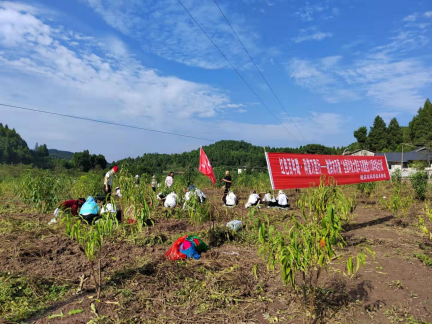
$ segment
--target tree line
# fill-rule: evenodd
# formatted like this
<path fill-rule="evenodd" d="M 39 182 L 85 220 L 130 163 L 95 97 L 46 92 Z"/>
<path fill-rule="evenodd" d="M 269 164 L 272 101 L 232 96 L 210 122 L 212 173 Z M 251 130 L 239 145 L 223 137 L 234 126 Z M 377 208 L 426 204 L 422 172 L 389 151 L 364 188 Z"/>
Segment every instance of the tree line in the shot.
<path fill-rule="evenodd" d="M 12 165 L 19 164 L 32 165 L 39 168 L 46 169 L 52 169 L 59 167 L 70 169 L 74 168 L 86 172 L 92 169 L 100 168 L 105 169 L 107 165 L 107 161 L 103 155 L 91 155 L 88 150 L 76 153 L 70 153 L 72 157 L 71 159 L 64 159 L 60 157 L 61 154 L 65 155 L 65 152 L 59 151 L 55 151 L 55 154 L 51 156 L 46 144 L 39 145 L 37 142 L 34 149 L 29 149 L 28 145 L 16 131 L 15 129 L 10 129 L 7 125 L 3 126 L 0 122 L 0 164 L 8 164 Z"/>
<path fill-rule="evenodd" d="M 369 149 L 378 152 L 382 152 L 401 151 L 402 145 L 406 143 L 406 147 L 403 145 L 403 149 L 412 150 L 414 146 L 425 146 L 431 148 L 432 144 L 432 102 L 428 99 L 424 102 L 424 106 L 420 108 L 407 127 L 400 126 L 395 116 L 387 126 L 382 117 L 378 116 L 374 119 L 373 125 L 368 132 L 367 127 L 363 126 L 353 132 L 357 141 L 351 145 L 352 149 Z"/>
<path fill-rule="evenodd" d="M 69 169 L 75 169 L 85 172 L 94 169 L 103 169 L 116 165 L 128 164 L 128 169 L 135 174 L 158 174 L 172 170 L 187 170 L 198 166 L 200 148 L 179 154 L 169 154 L 147 153 L 135 158 L 127 158 L 108 164 L 103 155 L 90 154 L 88 150 L 75 153 L 47 148 L 46 144 L 40 145 L 36 144 L 35 148 L 30 150 L 27 144 L 16 131 L 0 124 L 0 164 L 30 164 L 40 168 L 51 169 L 59 167 Z M 400 151 L 402 143 L 406 143 L 431 147 L 432 139 L 432 104 L 428 98 L 406 128 L 400 126 L 396 118 L 392 119 L 387 126 L 382 117 L 377 116 L 369 130 L 363 126 L 354 131 L 354 136 L 357 141 L 346 147 L 329 147 L 318 144 L 310 144 L 297 148 L 285 147 L 281 148 L 271 147 L 265 147 L 267 152 L 301 153 L 314 154 L 342 154 L 344 150 L 369 149 L 377 152 Z M 244 141 L 222 140 L 203 148 L 210 160 L 213 167 L 221 170 L 243 168 L 250 170 L 266 170 L 266 162 L 263 147 L 253 145 Z M 405 150 L 414 150 L 410 146 L 404 145 Z"/>

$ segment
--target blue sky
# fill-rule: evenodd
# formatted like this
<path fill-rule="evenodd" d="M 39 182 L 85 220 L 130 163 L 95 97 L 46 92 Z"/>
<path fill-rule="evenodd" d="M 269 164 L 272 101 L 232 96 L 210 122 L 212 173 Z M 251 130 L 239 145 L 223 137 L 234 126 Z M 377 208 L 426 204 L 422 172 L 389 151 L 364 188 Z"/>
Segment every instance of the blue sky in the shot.
<path fill-rule="evenodd" d="M 244 140 L 257 145 L 293 147 L 308 143 L 318 143 L 331 146 L 347 145 L 354 141 L 353 131 L 362 125 L 371 126 L 374 117 L 379 114 L 387 121 L 396 116 L 401 125 L 406 125 L 426 98 L 432 98 L 431 1 L 340 1 L 216 0 L 287 111 L 282 109 L 238 42 L 213 0 L 185 0 L 181 1 L 285 127 L 274 118 L 240 79 L 176 0 L 143 1 L 137 0 L 86 0 L 68 1 L 46 0 L 26 2 L 0 2 L 0 103 L 10 104 L 217 140 L 226 139 Z M 194 149 L 209 142 L 20 111 L 2 107 L 2 123 L 15 127 L 32 148 L 36 142 L 47 144 L 49 148 L 77 151 L 88 149 L 93 153 L 103 153 L 109 161 L 129 156 L 135 157 L 147 152 L 171 153 Z"/>

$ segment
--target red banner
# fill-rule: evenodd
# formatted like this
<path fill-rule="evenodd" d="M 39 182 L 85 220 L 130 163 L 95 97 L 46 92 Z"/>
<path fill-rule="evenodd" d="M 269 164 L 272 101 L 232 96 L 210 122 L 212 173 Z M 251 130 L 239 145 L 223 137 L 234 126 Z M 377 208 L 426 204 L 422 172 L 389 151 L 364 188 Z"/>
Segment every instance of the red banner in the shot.
<path fill-rule="evenodd" d="M 303 154 L 277 153 L 265 153 L 267 161 L 272 188 L 276 190 L 294 188 L 305 188 L 313 186 L 320 186 L 320 175 L 332 176 L 339 185 L 378 181 L 389 180 L 390 178 L 386 157 L 380 156 L 351 156 L 329 155 Z"/>
<path fill-rule="evenodd" d="M 213 169 L 205 153 L 201 147 L 200 149 L 200 156 L 199 171 L 205 175 L 209 178 L 210 178 L 213 184 L 214 185 L 216 181 L 216 177 L 215 177 Z"/>

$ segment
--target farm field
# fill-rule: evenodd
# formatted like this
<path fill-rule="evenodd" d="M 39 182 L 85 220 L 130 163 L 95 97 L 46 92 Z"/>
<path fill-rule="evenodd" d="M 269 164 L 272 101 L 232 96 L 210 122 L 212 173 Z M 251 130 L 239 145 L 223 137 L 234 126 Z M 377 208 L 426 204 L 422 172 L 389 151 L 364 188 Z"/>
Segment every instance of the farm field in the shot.
<path fill-rule="evenodd" d="M 191 216 L 184 211 L 166 209 L 154 203 L 149 211 L 152 221 L 139 232 L 130 232 L 126 221 L 114 229 L 113 235 L 104 241 L 103 248 L 101 297 L 97 299 L 92 279 L 85 280 L 82 292 L 77 293 L 81 275 L 90 276 L 89 262 L 75 241 L 67 236 L 63 224 L 48 225 L 53 212 L 41 213 L 18 201 L 1 204 L 0 212 L 0 322 L 53 323 L 300 323 L 308 321 L 301 294 L 283 283 L 278 264 L 274 271 L 268 270 L 266 260 L 258 254 L 258 232 L 253 221 L 269 219 L 269 223 L 284 234 L 285 225 L 302 214 L 297 202 L 306 191 L 286 190 L 291 206 L 289 211 L 266 209 L 245 210 L 244 205 L 251 190 L 246 188 L 236 190 L 240 205 L 230 209 L 221 206 L 222 189 L 202 188 L 207 197 L 209 218 L 201 224 L 191 222 Z M 424 202 L 413 200 L 407 210 L 394 213 L 385 207 L 381 198 L 392 196 L 393 186 L 390 182 L 381 182 L 371 194 L 362 193 L 354 186 L 343 186 L 345 196 L 355 198 L 356 207 L 347 221 L 343 221 L 341 234 L 347 243 L 329 263 L 327 272 L 323 272 L 317 284 L 314 323 L 432 323 L 432 293 L 431 240 L 420 230 L 418 217 L 427 214 Z M 170 261 L 162 257 L 177 238 L 186 234 L 197 234 L 210 248 L 198 261 L 193 259 Z M 360 245 L 368 245 L 374 253 L 374 258 L 367 256 L 364 266 L 352 276 L 347 275 L 346 264 L 347 257 L 356 253 Z M 229 232 L 224 224 L 233 219 L 243 220 L 243 230 L 236 233 Z M 413 195 L 412 188 L 403 182 L 401 196 Z M 431 210 L 431 190 L 426 201 Z M 123 221 L 127 209 L 118 201 L 124 212 Z M 431 229 L 431 224 L 427 221 L 426 226 Z"/>

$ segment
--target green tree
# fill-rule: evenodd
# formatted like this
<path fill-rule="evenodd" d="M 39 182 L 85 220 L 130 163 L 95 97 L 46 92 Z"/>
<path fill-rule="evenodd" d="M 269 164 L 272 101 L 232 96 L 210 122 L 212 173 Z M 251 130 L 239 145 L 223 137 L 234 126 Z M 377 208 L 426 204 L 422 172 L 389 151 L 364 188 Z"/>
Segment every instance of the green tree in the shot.
<path fill-rule="evenodd" d="M 396 118 L 393 118 L 390 122 L 388 126 L 387 132 L 388 134 L 388 143 L 387 148 L 388 148 L 393 151 L 395 151 L 399 145 L 403 142 L 403 131 L 398 122 Z"/>
<path fill-rule="evenodd" d="M 368 145 L 371 150 L 379 152 L 387 147 L 387 140 L 388 138 L 387 133 L 387 129 L 386 125 L 384 121 L 380 116 L 376 116 L 372 127 L 370 127 L 370 132 L 369 132 L 367 141 Z"/>
<path fill-rule="evenodd" d="M 424 107 L 419 109 L 416 116 L 412 120 L 409 124 L 409 132 L 412 143 L 419 144 L 431 147 L 432 143 L 432 102 L 428 99 L 424 102 Z"/>
<path fill-rule="evenodd" d="M 360 146 L 360 148 L 366 148 L 367 138 L 367 128 L 364 126 L 363 126 L 358 129 L 359 130 L 354 131 L 354 136 L 359 144 Z"/>
<path fill-rule="evenodd" d="M 81 170 L 85 172 L 89 171 L 92 167 L 91 155 L 90 155 L 88 150 L 84 150 L 83 152 L 78 152 L 74 154 L 71 160 L 72 163 L 74 167 Z"/>

